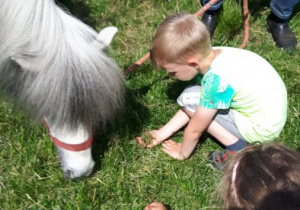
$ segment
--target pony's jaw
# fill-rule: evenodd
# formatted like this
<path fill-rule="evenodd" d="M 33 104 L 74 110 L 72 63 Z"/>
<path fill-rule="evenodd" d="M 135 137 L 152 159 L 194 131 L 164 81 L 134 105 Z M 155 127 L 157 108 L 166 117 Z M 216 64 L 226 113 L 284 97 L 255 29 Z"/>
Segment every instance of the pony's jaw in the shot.
<path fill-rule="evenodd" d="M 92 157 L 91 152 L 91 148 L 88 149 L 83 151 L 75 152 L 66 150 L 59 147 L 57 147 L 62 169 L 63 174 L 66 179 L 73 179 L 82 177 L 90 175 L 92 173 L 95 163 Z"/>

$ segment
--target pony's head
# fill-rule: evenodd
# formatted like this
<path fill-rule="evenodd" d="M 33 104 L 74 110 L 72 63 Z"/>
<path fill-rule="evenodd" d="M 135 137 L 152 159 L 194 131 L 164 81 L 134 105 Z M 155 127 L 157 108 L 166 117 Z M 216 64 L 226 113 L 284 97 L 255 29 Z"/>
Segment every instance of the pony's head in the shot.
<path fill-rule="evenodd" d="M 4 0 L 0 6 L 0 90 L 15 99 L 16 103 L 30 112 L 32 117 L 40 121 L 46 120 L 50 130 L 50 135 L 64 143 L 72 145 L 81 144 L 89 139 L 95 128 L 104 127 L 106 123 L 113 120 L 116 113 L 122 107 L 124 99 L 124 88 L 123 77 L 117 63 L 105 53 L 104 49 L 108 46 L 118 30 L 114 27 L 109 27 L 104 29 L 98 34 L 95 30 L 69 14 L 56 5 L 54 0 Z M 66 178 L 74 178 L 89 175 L 93 169 L 94 163 L 91 154 L 91 143 L 89 146 L 78 151 L 71 151 L 57 144 L 63 171 Z"/>
<path fill-rule="evenodd" d="M 91 153 L 93 138 L 93 134 L 91 133 L 92 127 L 89 129 L 81 123 L 75 127 L 73 127 L 67 123 L 62 126 L 45 118 L 44 124 L 51 138 L 52 142 L 56 145 L 64 177 L 67 179 L 72 179 L 90 175 L 92 173 L 95 163 L 92 157 Z M 114 36 L 118 31 L 116 27 L 106 27 L 100 31 L 95 41 L 102 43 L 104 47 L 108 47 L 110 44 Z"/>
<path fill-rule="evenodd" d="M 49 126 L 49 124 L 45 119 L 44 124 L 51 138 L 52 142 L 56 145 L 59 156 L 64 177 L 67 179 L 72 179 L 90 175 L 92 173 L 95 163 L 93 160 L 91 153 L 91 148 L 93 139 L 93 135 L 88 133 L 81 125 L 75 130 L 69 130 L 68 126 L 64 127 L 57 127 L 53 124 Z"/>

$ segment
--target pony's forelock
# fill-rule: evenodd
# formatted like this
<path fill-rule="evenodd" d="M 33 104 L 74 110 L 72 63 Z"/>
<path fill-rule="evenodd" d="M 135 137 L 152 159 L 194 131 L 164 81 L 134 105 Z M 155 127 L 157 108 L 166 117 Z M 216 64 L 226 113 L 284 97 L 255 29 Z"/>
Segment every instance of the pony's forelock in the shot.
<path fill-rule="evenodd" d="M 97 40 L 97 33 L 90 27 L 66 13 L 56 5 L 53 0 L 29 0 L 25 1 L 13 0 L 4 0 L 0 6 L 0 53 L 0 88 L 6 93 L 14 97 L 19 104 L 27 108 L 33 116 L 39 119 L 46 117 L 52 123 L 59 125 L 69 125 L 71 129 L 76 129 L 77 125 L 82 125 L 89 131 L 100 124 L 104 124 L 113 118 L 117 110 L 122 106 L 124 89 L 122 76 L 120 70 L 115 61 L 110 58 L 103 52 L 104 44 Z"/>

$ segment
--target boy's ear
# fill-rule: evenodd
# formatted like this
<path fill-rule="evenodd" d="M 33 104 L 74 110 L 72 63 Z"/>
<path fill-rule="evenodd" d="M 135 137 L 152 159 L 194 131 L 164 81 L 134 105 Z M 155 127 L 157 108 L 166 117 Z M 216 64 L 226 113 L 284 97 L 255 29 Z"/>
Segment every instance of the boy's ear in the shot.
<path fill-rule="evenodd" d="M 199 69 L 200 65 L 199 64 L 199 58 L 195 56 L 191 57 L 190 56 L 187 60 L 188 65 L 197 69 Z"/>

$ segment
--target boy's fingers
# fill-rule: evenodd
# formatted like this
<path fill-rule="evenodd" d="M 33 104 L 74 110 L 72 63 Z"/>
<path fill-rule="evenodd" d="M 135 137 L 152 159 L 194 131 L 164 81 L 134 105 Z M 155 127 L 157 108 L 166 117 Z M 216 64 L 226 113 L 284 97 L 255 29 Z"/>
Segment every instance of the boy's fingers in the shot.
<path fill-rule="evenodd" d="M 148 144 L 150 145 L 146 145 L 147 148 L 151 148 L 155 146 L 153 143 Z"/>
<path fill-rule="evenodd" d="M 142 141 L 141 137 L 136 137 L 138 144 L 139 144 L 144 147 L 148 146 Z"/>
<path fill-rule="evenodd" d="M 166 141 L 162 144 L 162 145 L 169 148 L 177 144 L 177 143 L 172 140 L 168 140 Z"/>
<path fill-rule="evenodd" d="M 150 131 L 149 134 L 153 137 L 151 138 L 156 138 L 156 132 L 154 131 Z"/>
<path fill-rule="evenodd" d="M 158 144 L 157 140 L 153 139 L 150 144 L 145 147 L 150 148 L 151 148 Z"/>
<path fill-rule="evenodd" d="M 171 145 L 167 142 L 165 142 L 162 144 L 163 148 L 168 149 L 170 149 Z"/>
<path fill-rule="evenodd" d="M 165 142 L 171 145 L 177 144 L 177 142 L 176 142 L 171 139 L 170 139 Z"/>
<path fill-rule="evenodd" d="M 177 159 L 177 154 L 176 156 L 173 152 L 166 148 L 162 148 L 161 150 L 166 153 L 171 157 L 175 159 Z"/>
<path fill-rule="evenodd" d="M 169 155 L 169 150 L 165 148 L 161 148 L 161 150 Z"/>
<path fill-rule="evenodd" d="M 154 140 L 149 144 L 148 145 L 143 141 L 141 137 L 136 137 L 137 143 L 144 147 L 149 148 L 155 147 L 154 146 L 158 143 L 156 142 L 158 141 Z"/>

